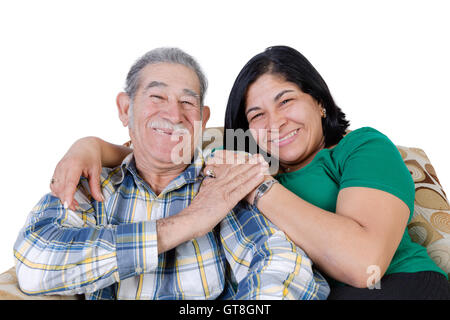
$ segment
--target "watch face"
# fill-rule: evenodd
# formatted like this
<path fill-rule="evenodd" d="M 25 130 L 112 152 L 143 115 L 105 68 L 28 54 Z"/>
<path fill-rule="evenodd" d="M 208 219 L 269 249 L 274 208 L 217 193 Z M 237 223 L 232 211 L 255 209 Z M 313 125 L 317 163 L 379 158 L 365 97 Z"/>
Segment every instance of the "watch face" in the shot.
<path fill-rule="evenodd" d="M 261 192 L 265 192 L 268 188 L 268 186 L 264 184 L 260 186 L 260 190 Z"/>

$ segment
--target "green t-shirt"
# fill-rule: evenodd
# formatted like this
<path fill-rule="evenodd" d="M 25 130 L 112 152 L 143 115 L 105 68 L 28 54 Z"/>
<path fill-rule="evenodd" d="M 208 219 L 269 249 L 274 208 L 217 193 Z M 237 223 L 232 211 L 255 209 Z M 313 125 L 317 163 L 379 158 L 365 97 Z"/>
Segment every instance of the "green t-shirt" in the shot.
<path fill-rule="evenodd" d="M 381 190 L 394 195 L 406 203 L 410 210 L 410 216 L 408 222 L 411 220 L 414 209 L 415 188 L 412 178 L 397 148 L 385 135 L 370 127 L 364 127 L 348 133 L 334 148 L 321 150 L 309 164 L 296 171 L 277 175 L 276 177 L 282 185 L 306 201 L 323 209 L 335 213 L 338 194 L 340 190 L 349 187 L 367 187 Z M 427 254 L 426 248 L 412 241 L 406 228 L 400 243 L 385 274 L 404 272 L 436 271 L 448 276 L 434 262 Z"/>

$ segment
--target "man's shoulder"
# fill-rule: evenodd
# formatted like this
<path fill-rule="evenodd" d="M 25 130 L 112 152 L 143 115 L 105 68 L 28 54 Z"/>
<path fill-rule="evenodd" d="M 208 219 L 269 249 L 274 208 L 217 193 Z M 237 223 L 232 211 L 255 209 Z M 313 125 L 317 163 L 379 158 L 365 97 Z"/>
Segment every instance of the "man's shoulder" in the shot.
<path fill-rule="evenodd" d="M 114 193 L 124 180 L 125 176 L 125 172 L 121 166 L 113 168 L 108 168 L 104 167 L 101 171 L 99 185 L 100 183 L 100 189 L 105 200 L 106 200 Z M 75 195 L 75 199 L 79 202 L 90 202 L 89 199 L 93 199 L 92 197 L 90 184 L 88 178 L 84 177 L 80 177 L 80 180 Z"/>
<path fill-rule="evenodd" d="M 125 171 L 123 167 L 122 166 L 118 166 L 114 168 L 111 168 L 103 167 L 100 175 L 100 179 L 101 187 L 104 187 L 108 185 L 115 185 L 120 184 L 123 180 L 125 176 Z"/>
<path fill-rule="evenodd" d="M 100 185 L 102 189 L 105 188 L 110 189 L 122 183 L 128 170 L 127 170 L 129 166 L 134 166 L 134 158 L 132 153 L 125 158 L 119 166 L 112 168 L 107 167 L 103 167 L 100 176 Z"/>

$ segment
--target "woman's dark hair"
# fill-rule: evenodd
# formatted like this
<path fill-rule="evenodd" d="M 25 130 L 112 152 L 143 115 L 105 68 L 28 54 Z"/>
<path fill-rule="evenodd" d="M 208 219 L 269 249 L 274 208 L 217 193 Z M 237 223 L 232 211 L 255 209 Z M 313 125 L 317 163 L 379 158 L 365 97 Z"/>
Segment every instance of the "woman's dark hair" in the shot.
<path fill-rule="evenodd" d="M 226 109 L 224 129 L 225 129 L 224 142 L 224 146 L 227 147 L 227 138 L 226 129 L 231 129 L 235 130 L 239 129 L 248 130 L 249 126 L 245 113 L 245 106 L 247 91 L 251 84 L 255 82 L 259 77 L 265 74 L 270 74 L 282 76 L 286 81 L 294 83 L 304 92 L 313 97 L 320 105 L 326 109 L 326 118 L 322 119 L 323 134 L 325 139 L 325 147 L 332 146 L 340 141 L 349 125 L 349 121 L 345 120 L 345 115 L 335 103 L 329 90 L 327 85 L 321 76 L 313 66 L 301 53 L 294 49 L 286 46 L 274 46 L 268 48 L 263 52 L 253 57 L 243 68 L 236 79 L 230 93 Z"/>

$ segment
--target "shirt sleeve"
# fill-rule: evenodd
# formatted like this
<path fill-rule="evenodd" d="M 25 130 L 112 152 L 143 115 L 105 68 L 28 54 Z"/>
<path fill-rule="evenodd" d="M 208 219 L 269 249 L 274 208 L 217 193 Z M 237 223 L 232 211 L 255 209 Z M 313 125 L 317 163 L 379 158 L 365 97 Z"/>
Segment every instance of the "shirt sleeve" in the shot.
<path fill-rule="evenodd" d="M 38 294 L 82 294 L 91 293 L 110 286 L 123 279 L 153 270 L 157 264 L 156 224 L 149 221 L 118 225 L 108 224 L 106 211 L 109 206 L 108 201 L 112 199 L 105 196 L 111 188 L 102 190 L 106 199 L 105 204 L 96 202 L 89 194 L 87 181 L 80 183 L 76 192 L 75 197 L 80 206 L 76 211 L 64 208 L 59 199 L 49 194 L 44 196 L 29 214 L 25 225 L 20 232 L 14 246 L 14 254 L 16 261 L 16 271 L 21 290 L 27 294 L 33 295 Z"/>
<path fill-rule="evenodd" d="M 234 208 L 220 224 L 220 236 L 226 258 L 231 270 L 231 278 L 234 282 L 234 287 L 232 299 L 290 299 L 294 300 L 303 299 L 326 299 L 330 290 L 325 278 L 312 267 L 312 263 L 303 250 L 297 247 L 279 230 L 254 207 L 242 202 Z"/>
<path fill-rule="evenodd" d="M 351 187 L 365 187 L 372 188 L 384 191 L 394 195 L 407 204 L 412 213 L 414 209 L 414 199 L 415 193 L 413 180 L 409 171 L 402 159 L 398 150 L 394 144 L 384 135 L 374 129 L 367 128 L 366 130 L 355 131 L 353 135 L 348 137 L 347 142 L 339 156 L 340 170 L 342 173 L 340 184 L 340 189 Z"/>

